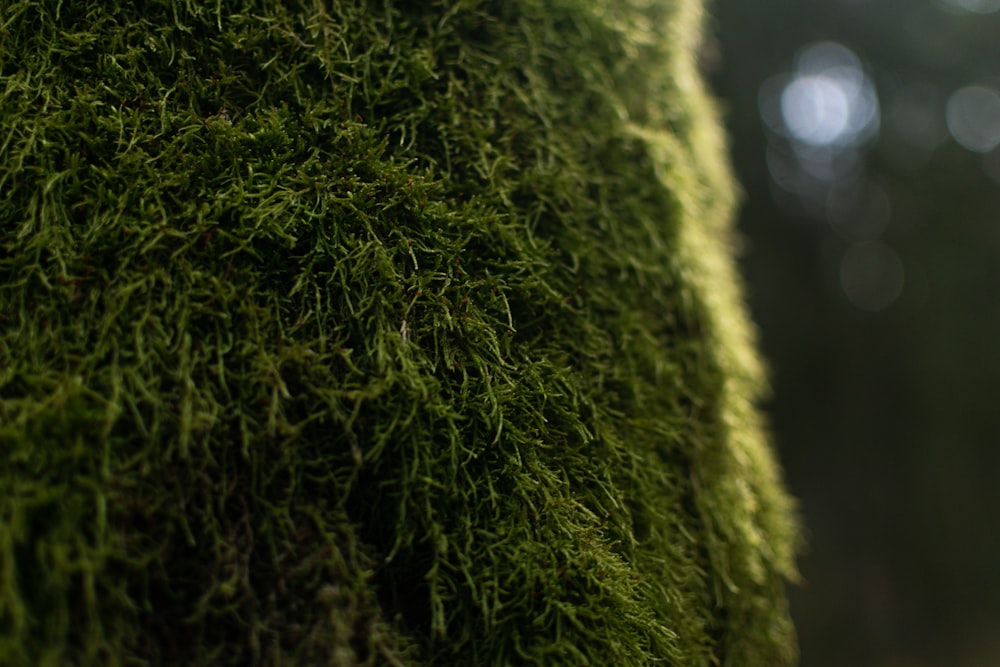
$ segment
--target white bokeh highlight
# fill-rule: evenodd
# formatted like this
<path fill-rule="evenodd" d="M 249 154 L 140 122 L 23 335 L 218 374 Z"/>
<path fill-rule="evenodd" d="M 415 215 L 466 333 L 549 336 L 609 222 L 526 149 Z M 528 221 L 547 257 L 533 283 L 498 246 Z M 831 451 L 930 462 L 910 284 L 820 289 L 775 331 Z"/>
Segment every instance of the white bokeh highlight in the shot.
<path fill-rule="evenodd" d="M 798 56 L 794 72 L 776 77 L 761 88 L 760 105 L 762 116 L 771 129 L 794 141 L 809 147 L 848 146 L 859 144 L 871 136 L 878 126 L 879 108 L 874 86 L 865 73 L 859 59 L 852 51 L 837 43 L 826 41 L 807 46 Z"/>

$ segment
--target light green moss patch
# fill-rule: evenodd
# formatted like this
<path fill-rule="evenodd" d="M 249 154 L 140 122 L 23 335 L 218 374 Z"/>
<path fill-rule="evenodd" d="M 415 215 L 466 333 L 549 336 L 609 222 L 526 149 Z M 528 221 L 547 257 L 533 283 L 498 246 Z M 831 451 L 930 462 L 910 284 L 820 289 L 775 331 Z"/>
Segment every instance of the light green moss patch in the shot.
<path fill-rule="evenodd" d="M 7 665 L 728 665 L 747 667 L 791 664 L 795 651 L 782 588 L 793 572 L 794 523 L 753 405 L 762 382 L 745 323 L 727 241 L 732 191 L 715 120 L 692 63 L 701 17 L 694 1 L 328 2 L 69 2 L 5 2 L 0 17 L 0 480 L 0 663 Z"/>

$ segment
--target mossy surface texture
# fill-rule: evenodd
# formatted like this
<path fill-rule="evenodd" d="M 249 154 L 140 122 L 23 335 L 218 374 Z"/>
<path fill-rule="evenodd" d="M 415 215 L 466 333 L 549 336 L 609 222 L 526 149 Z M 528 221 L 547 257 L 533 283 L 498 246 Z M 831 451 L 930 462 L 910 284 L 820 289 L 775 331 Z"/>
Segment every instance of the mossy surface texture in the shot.
<path fill-rule="evenodd" d="M 793 574 L 794 521 L 754 408 L 762 383 L 740 302 L 727 234 L 733 196 L 715 117 L 696 74 L 702 9 L 692 0 L 173 2 L 1 1 L 0 18 L 0 665 L 61 665 L 575 665 L 780 666 L 796 658 L 783 585 Z"/>

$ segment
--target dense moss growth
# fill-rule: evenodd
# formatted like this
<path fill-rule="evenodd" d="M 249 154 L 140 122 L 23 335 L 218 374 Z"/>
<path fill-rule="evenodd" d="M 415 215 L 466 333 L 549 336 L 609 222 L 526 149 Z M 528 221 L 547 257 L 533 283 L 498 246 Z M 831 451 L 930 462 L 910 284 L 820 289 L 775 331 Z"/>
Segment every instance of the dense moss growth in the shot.
<path fill-rule="evenodd" d="M 695 0 L 552 0 L 136 2 L 2 0 L 0 17 L 0 665 L 720 665 L 773 667 L 793 662 L 795 649 L 782 588 L 793 572 L 794 525 L 753 406 L 762 382 L 742 314 L 727 234 L 733 194 L 713 113 L 699 85 L 694 59 L 702 16 Z"/>

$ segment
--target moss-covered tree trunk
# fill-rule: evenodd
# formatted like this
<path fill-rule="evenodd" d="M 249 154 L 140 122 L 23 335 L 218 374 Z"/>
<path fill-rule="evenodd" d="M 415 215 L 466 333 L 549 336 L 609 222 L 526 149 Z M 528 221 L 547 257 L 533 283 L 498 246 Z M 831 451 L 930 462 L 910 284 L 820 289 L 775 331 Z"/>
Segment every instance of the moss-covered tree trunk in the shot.
<path fill-rule="evenodd" d="M 794 523 L 753 405 L 762 384 L 733 272 L 728 226 L 733 196 L 717 122 L 695 70 L 702 9 L 696 0 L 379 0 L 63 2 L 1 0 L 0 31 L 0 665 L 32 665 L 575 665 L 780 666 L 795 661 L 783 587 L 793 572 Z"/>

